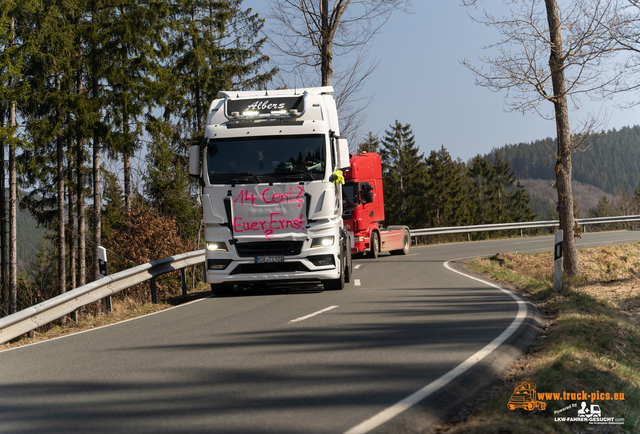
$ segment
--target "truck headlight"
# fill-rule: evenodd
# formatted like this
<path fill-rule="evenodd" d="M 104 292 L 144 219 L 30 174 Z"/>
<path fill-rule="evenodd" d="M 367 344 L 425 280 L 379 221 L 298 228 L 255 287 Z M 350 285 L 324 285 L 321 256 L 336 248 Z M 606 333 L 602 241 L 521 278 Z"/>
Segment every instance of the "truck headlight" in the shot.
<path fill-rule="evenodd" d="M 219 242 L 208 242 L 206 243 L 206 247 L 208 251 L 228 251 L 228 250 L 225 243 L 221 241 Z"/>
<path fill-rule="evenodd" d="M 334 244 L 334 236 L 326 236 L 324 237 L 314 238 L 311 244 L 311 248 L 318 247 L 323 247 L 330 246 Z"/>

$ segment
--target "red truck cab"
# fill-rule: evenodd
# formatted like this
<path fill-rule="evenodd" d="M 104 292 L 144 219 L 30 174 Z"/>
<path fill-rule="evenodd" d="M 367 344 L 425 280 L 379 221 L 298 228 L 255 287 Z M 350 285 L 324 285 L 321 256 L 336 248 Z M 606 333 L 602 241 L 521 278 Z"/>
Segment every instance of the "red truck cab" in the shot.
<path fill-rule="evenodd" d="M 345 184 L 343 186 L 343 214 L 344 226 L 350 233 L 352 254 L 368 253 L 368 256 L 376 258 L 379 252 L 389 251 L 393 254 L 407 254 L 410 246 L 410 232 L 407 226 L 391 226 L 384 230 L 378 225 L 385 220 L 381 159 L 378 153 L 350 154 L 350 168 L 344 171 Z"/>

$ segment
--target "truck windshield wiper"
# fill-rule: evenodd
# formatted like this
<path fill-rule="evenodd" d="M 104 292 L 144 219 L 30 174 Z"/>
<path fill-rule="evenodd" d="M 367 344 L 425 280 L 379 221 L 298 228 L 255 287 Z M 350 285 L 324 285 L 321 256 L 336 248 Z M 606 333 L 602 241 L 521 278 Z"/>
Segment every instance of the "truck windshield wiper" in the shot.
<path fill-rule="evenodd" d="M 257 176 L 249 172 L 245 172 L 247 173 L 241 173 L 225 174 L 221 176 L 227 176 L 230 182 L 246 181 L 252 178 L 258 182 L 258 183 L 262 182 L 260 178 Z"/>
<path fill-rule="evenodd" d="M 277 173 L 272 174 L 275 176 L 282 177 L 286 179 L 299 179 L 303 177 L 304 176 L 308 177 L 311 181 L 314 181 L 315 179 L 309 172 L 305 171 L 296 171 L 298 172 Z"/>

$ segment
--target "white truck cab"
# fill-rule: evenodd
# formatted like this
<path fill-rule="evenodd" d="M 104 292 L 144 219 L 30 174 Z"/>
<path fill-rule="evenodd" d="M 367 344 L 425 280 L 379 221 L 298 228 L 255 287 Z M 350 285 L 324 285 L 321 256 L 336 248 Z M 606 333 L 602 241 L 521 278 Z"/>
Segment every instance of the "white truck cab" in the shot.
<path fill-rule="evenodd" d="M 206 243 L 206 277 L 215 295 L 229 295 L 236 286 L 306 284 L 322 283 L 326 289 L 342 289 L 351 276 L 351 252 L 342 219 L 342 192 L 339 171 L 349 168 L 349 154 L 347 141 L 339 135 L 338 117 L 331 86 L 293 90 L 220 92 L 210 107 L 203 141 L 190 149 L 190 174 L 201 179 L 204 230 Z"/>

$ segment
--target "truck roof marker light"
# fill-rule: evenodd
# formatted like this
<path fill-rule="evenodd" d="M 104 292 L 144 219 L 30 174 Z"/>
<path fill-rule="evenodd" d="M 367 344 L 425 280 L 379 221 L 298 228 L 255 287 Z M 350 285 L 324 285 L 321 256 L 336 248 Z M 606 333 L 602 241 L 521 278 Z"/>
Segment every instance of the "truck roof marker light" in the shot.
<path fill-rule="evenodd" d="M 271 115 L 286 115 L 287 113 L 287 111 L 285 110 L 277 110 L 275 111 L 270 111 Z"/>
<path fill-rule="evenodd" d="M 236 111 L 235 111 L 231 113 L 231 116 L 235 118 L 239 117 L 240 115 L 240 113 Z"/>
<path fill-rule="evenodd" d="M 259 114 L 259 112 L 257 111 L 246 111 L 242 113 L 243 115 L 244 116 L 249 117 L 258 116 Z"/>
<path fill-rule="evenodd" d="M 295 116 L 296 117 L 300 115 L 299 111 L 296 109 L 290 109 L 289 113 L 291 116 Z"/>

